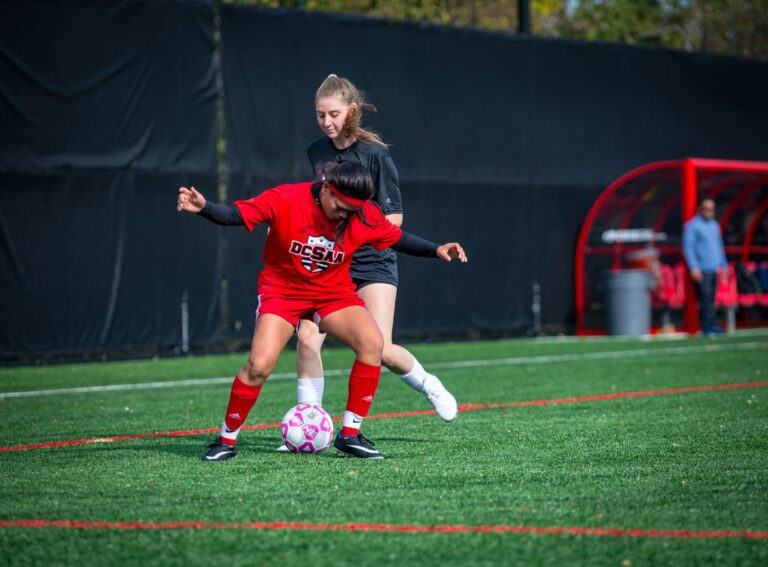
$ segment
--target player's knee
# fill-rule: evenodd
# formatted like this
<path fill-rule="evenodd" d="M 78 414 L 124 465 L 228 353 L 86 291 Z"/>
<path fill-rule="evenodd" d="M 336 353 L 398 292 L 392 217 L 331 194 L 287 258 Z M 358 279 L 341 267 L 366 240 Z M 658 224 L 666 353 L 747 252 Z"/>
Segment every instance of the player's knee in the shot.
<path fill-rule="evenodd" d="M 245 380 L 248 384 L 256 386 L 263 384 L 271 372 L 275 364 L 275 361 L 268 357 L 260 355 L 252 355 L 249 359 L 244 368 Z"/>
<path fill-rule="evenodd" d="M 373 338 L 372 336 L 371 341 L 372 349 L 373 347 L 380 356 L 383 351 L 385 346 L 385 341 L 381 332 L 377 328 L 375 333 L 373 333 Z"/>
<path fill-rule="evenodd" d="M 323 335 L 317 331 L 316 327 L 312 327 L 308 325 L 300 325 L 297 334 L 297 349 L 308 351 L 319 351 L 323 341 Z"/>
<path fill-rule="evenodd" d="M 367 333 L 364 338 L 360 342 L 358 346 L 354 349 L 359 358 L 364 358 L 368 360 L 372 360 L 381 361 L 382 354 L 384 347 L 384 340 L 380 331 L 376 328 Z"/>

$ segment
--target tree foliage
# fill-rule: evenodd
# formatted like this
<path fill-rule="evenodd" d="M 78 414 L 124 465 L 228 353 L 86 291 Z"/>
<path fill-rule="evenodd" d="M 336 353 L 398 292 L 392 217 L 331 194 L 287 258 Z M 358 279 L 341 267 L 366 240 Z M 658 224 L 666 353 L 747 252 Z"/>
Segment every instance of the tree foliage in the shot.
<path fill-rule="evenodd" d="M 580 0 L 574 3 L 573 11 L 557 23 L 558 35 L 589 40 L 617 41 L 635 44 L 712 52 L 768 59 L 768 0 Z"/>
<path fill-rule="evenodd" d="M 532 32 L 544 36 L 616 42 L 768 59 L 768 0 L 530 0 Z M 256 4 L 278 7 L 340 13 L 500 31 L 516 31 L 518 23 L 518 0 L 226 0 L 230 2 Z"/>

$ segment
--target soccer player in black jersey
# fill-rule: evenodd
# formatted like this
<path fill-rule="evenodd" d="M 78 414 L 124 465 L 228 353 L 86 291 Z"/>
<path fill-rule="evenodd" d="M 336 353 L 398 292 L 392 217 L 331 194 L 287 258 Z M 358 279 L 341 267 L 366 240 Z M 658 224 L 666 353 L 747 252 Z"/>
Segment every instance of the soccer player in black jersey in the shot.
<path fill-rule="evenodd" d="M 374 200 L 380 207 L 388 220 L 399 227 L 403 222 L 403 211 L 397 169 L 386 145 L 377 134 L 361 127 L 362 110 L 376 110 L 373 105 L 366 103 L 362 94 L 351 81 L 332 74 L 327 77 L 317 90 L 315 101 L 318 124 L 325 134 L 308 146 L 307 154 L 315 175 L 326 162 L 356 161 L 364 165 L 371 175 L 376 189 Z M 410 352 L 391 341 L 398 282 L 396 253 L 389 249 L 378 251 L 366 245 L 354 254 L 350 273 L 357 287 L 357 292 L 382 332 L 384 340 L 382 364 L 402 379 L 405 383 L 425 396 L 443 420 L 452 421 L 457 413 L 457 401 L 437 377 L 427 372 Z M 298 331 L 297 356 L 297 398 L 299 403 L 315 403 L 322 406 L 324 378 L 320 351 L 325 337 L 311 320 L 303 320 Z"/>

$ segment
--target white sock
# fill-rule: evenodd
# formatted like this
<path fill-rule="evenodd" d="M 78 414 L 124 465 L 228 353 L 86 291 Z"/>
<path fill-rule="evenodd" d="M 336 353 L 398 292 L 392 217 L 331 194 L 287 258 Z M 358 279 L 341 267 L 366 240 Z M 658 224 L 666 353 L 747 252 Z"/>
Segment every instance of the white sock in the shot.
<path fill-rule="evenodd" d="M 322 406 L 324 387 L 324 377 L 322 376 L 315 378 L 297 378 L 297 402 L 300 404 L 308 403 Z"/>
<path fill-rule="evenodd" d="M 403 381 L 412 388 L 420 392 L 424 393 L 424 383 L 427 376 L 426 372 L 418 360 L 414 358 L 414 363 L 412 369 L 407 373 L 399 376 Z"/>
<path fill-rule="evenodd" d="M 222 426 L 220 434 L 222 438 L 229 440 L 236 441 L 237 438 L 241 429 L 242 428 L 237 428 L 236 430 L 232 431 L 229 430 L 226 425 L 225 421 Z"/>
<path fill-rule="evenodd" d="M 348 410 L 346 410 L 343 417 L 342 428 L 350 428 L 359 431 L 361 425 L 364 418 Z"/>

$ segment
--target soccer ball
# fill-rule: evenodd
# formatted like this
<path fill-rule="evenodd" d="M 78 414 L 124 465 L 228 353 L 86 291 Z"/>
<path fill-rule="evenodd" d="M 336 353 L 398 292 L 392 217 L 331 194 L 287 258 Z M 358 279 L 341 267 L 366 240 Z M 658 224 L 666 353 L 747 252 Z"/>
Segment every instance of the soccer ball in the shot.
<path fill-rule="evenodd" d="M 281 425 L 281 436 L 287 448 L 293 453 L 316 453 L 325 450 L 330 444 L 333 438 L 333 426 L 331 417 L 323 408 L 315 404 L 299 404 L 290 409 L 283 417 Z"/>

